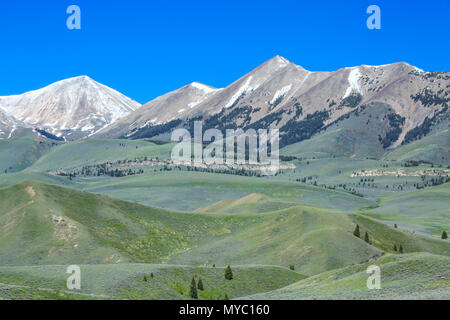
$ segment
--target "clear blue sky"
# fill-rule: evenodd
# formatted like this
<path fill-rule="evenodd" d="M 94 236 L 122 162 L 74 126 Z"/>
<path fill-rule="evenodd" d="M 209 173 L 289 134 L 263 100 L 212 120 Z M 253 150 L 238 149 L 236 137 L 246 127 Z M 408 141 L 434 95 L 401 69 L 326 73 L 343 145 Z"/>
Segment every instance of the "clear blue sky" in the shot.
<path fill-rule="evenodd" d="M 450 71 L 450 0 L 407 1 L 393 0 L 326 1 L 204 0 L 179 1 L 161 0 L 53 0 L 16 0 L 0 2 L 0 95 L 16 94 L 41 87 L 61 79 L 79 75 L 86 75 L 117 90 L 142 103 L 196 80 L 217 87 L 224 87 L 270 58 L 278 54 L 311 71 L 330 70 L 362 64 L 382 64 L 404 61 L 430 71 Z M 81 7 L 82 30 L 69 31 L 66 26 L 66 9 L 71 3 Z M 366 26 L 366 7 L 376 3 L 381 9 L 381 30 L 369 30 Z"/>

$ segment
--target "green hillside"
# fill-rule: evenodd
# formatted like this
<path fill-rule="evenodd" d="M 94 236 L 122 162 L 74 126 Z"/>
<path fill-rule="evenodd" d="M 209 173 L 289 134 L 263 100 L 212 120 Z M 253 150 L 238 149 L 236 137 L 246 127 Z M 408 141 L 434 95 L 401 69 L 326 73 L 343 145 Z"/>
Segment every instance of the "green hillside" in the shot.
<path fill-rule="evenodd" d="M 386 138 L 393 129 L 390 122 L 394 125 L 394 121 L 384 121 L 393 112 L 389 105 L 376 102 L 367 107 L 363 106 L 343 117 L 326 128 L 321 132 L 306 140 L 286 146 L 280 150 L 280 154 L 308 158 L 328 158 L 337 157 L 364 158 L 368 157 L 373 158 L 379 158 L 386 152 L 386 148 L 390 146 L 391 141 Z"/>
<path fill-rule="evenodd" d="M 390 221 L 390 224 L 396 223 L 407 228 L 440 235 L 443 230 L 450 230 L 450 182 L 442 185 L 410 192 L 382 197 L 379 202 L 379 207 L 366 211 L 368 215 L 385 220 Z"/>
<path fill-rule="evenodd" d="M 225 280 L 224 275 L 224 268 L 179 266 L 169 265 L 127 264 L 118 264 L 114 265 L 81 265 L 81 291 L 68 291 L 66 285 L 67 275 L 65 266 L 0 267 L 0 298 L 15 299 L 50 299 L 55 298 L 80 299 L 190 299 L 189 288 L 193 276 L 197 281 L 201 278 L 205 289 L 198 291 L 199 299 L 225 299 L 225 294 L 230 298 L 235 298 L 246 295 L 274 290 L 299 281 L 305 277 L 288 269 L 274 266 L 232 266 L 233 274 L 233 280 Z"/>
<path fill-rule="evenodd" d="M 389 255 L 372 262 L 331 271 L 302 280 L 294 284 L 278 290 L 246 297 L 243 299 L 374 299 L 450 299 L 450 272 L 448 267 L 450 263 L 450 257 L 434 255 L 423 253 L 415 254 Z M 376 265 L 380 267 L 381 273 L 381 289 L 368 290 L 366 283 L 368 276 L 366 270 L 369 265 Z"/>
<path fill-rule="evenodd" d="M 261 178 L 212 173 L 176 171 L 158 172 L 134 176 L 104 180 L 97 182 L 88 183 L 84 188 L 86 191 L 105 194 L 125 200 L 137 202 L 142 204 L 185 211 L 192 211 L 213 204 L 222 200 L 233 200 L 244 197 L 252 193 L 256 193 L 289 202 L 301 202 L 308 205 L 346 211 L 355 211 L 362 207 L 366 207 L 376 204 L 373 201 L 350 194 L 346 192 L 336 191 L 304 184 L 297 182 L 274 178 Z"/>
<path fill-rule="evenodd" d="M 49 153 L 39 159 L 34 165 L 27 169 L 27 172 L 39 172 L 52 171 L 60 169 L 69 169 L 84 166 L 120 160 L 131 159 L 148 156 L 150 157 L 169 158 L 173 144 L 168 144 L 158 145 L 154 143 L 143 140 L 114 140 L 85 139 L 77 141 L 65 143 L 56 148 Z"/>
<path fill-rule="evenodd" d="M 0 139 L 0 173 L 7 173 L 16 172 L 24 169 L 31 165 L 40 158 L 58 145 L 60 143 L 43 139 L 23 138 L 13 138 L 9 139 Z"/>
<path fill-rule="evenodd" d="M 330 210 L 300 205 L 271 212 L 259 213 L 246 206 L 232 213 L 216 214 L 185 213 L 152 208 L 103 196 L 33 181 L 27 181 L 16 186 L 0 189 L 1 212 L 0 225 L 2 232 L 0 239 L 0 257 L 3 265 L 32 265 L 77 263 L 82 264 L 131 262 L 158 263 L 166 262 L 183 265 L 200 265 L 255 264 L 287 266 L 294 265 L 297 272 L 309 275 L 363 261 L 382 254 L 380 248 L 388 251 L 394 243 L 405 243 L 405 248 L 410 251 L 424 250 L 434 253 L 448 254 L 449 243 L 433 238 L 429 239 L 419 235 L 410 235 L 408 239 L 397 240 L 401 232 L 374 220 Z M 362 230 L 369 230 L 375 247 L 352 235 L 356 221 L 360 223 Z M 415 247 L 408 247 L 409 242 L 417 243 Z"/>
<path fill-rule="evenodd" d="M 386 159 L 427 161 L 438 164 L 442 164 L 448 166 L 450 165 L 450 134 L 449 123 L 448 122 L 442 124 L 431 133 L 420 139 L 398 147 L 385 155 Z"/>

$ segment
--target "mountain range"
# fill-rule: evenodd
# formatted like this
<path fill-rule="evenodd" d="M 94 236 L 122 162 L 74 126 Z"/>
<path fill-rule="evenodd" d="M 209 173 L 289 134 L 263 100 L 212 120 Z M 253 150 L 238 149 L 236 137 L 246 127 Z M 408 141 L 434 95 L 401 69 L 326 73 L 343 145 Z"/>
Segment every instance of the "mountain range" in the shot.
<path fill-rule="evenodd" d="M 85 76 L 63 80 L 41 89 L 14 96 L 0 97 L 0 135 L 6 139 L 27 131 L 23 128 L 30 128 L 39 133 L 71 140 L 92 136 L 99 138 L 150 138 L 164 140 L 169 139 L 171 130 L 177 127 L 190 127 L 193 120 L 202 120 L 205 128 L 280 128 L 282 147 L 325 136 L 336 145 L 342 144 L 342 155 L 353 156 L 378 156 L 396 147 L 419 139 L 433 131 L 436 127 L 447 129 L 449 117 L 448 103 L 450 98 L 450 74 L 443 72 L 427 72 L 403 62 L 377 66 L 362 65 L 357 67 L 343 68 L 333 72 L 310 72 L 278 55 L 226 87 L 219 89 L 195 82 L 161 96 L 141 106 L 131 99 Z M 317 155 L 329 154 L 317 145 L 312 152 Z"/>

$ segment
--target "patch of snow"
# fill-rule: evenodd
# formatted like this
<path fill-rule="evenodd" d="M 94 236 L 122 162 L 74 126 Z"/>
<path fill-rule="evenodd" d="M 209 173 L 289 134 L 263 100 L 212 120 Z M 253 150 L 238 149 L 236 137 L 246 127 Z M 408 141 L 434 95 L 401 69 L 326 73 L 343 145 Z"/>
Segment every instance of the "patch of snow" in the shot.
<path fill-rule="evenodd" d="M 179 115 L 180 114 L 184 112 L 186 110 L 183 108 L 179 110 L 178 111 Z"/>
<path fill-rule="evenodd" d="M 196 88 L 205 92 L 205 93 L 209 93 L 217 91 L 218 89 L 210 87 L 201 83 L 197 82 L 194 82 L 190 85 Z"/>
<path fill-rule="evenodd" d="M 360 87 L 358 83 L 359 80 L 361 76 L 361 74 L 359 70 L 359 68 L 352 68 L 352 69 L 349 74 L 348 78 L 349 86 L 346 90 L 346 91 L 343 97 L 342 96 L 343 99 L 349 96 L 353 92 L 357 92 L 360 94 L 362 94 Z"/>
<path fill-rule="evenodd" d="M 285 86 L 280 89 L 276 91 L 270 103 L 271 104 L 275 103 L 276 100 L 283 96 L 288 92 L 289 92 L 292 86 L 292 84 L 288 84 L 290 85 Z"/>
<path fill-rule="evenodd" d="M 231 98 L 228 103 L 224 106 L 224 108 L 228 108 L 232 106 L 241 95 L 253 90 L 255 90 L 257 87 L 254 88 L 250 86 L 250 83 L 253 78 L 253 76 L 250 76 L 244 84 L 238 90 Z"/>

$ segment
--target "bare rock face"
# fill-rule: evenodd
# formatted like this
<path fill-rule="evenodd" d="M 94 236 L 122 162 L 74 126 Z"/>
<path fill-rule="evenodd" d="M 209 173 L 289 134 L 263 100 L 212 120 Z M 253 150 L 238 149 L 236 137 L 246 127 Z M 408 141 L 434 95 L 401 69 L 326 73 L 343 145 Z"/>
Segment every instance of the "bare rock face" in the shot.
<path fill-rule="evenodd" d="M 187 123 L 193 119 L 202 119 L 207 127 L 227 128 L 280 128 L 283 144 L 287 145 L 307 139 L 346 116 L 353 114 L 362 107 L 369 107 L 378 102 L 389 107 L 379 116 L 388 124 L 379 132 L 375 132 L 384 148 L 394 148 L 402 143 L 409 132 L 423 125 L 424 121 L 441 116 L 448 117 L 448 104 L 450 96 L 450 74 L 441 72 L 426 72 L 406 63 L 399 63 L 377 66 L 362 65 L 357 67 L 345 68 L 332 72 L 310 72 L 278 55 L 223 89 L 215 89 L 201 85 L 208 90 L 195 89 L 192 84 L 160 97 L 101 131 L 98 135 L 102 137 L 123 137 L 138 138 L 155 136 L 183 123 Z"/>
<path fill-rule="evenodd" d="M 40 129 L 70 140 L 92 135 L 99 130 L 113 123 L 138 108 L 140 104 L 112 89 L 96 82 L 87 76 L 81 76 L 60 81 L 41 89 L 14 96 L 0 97 L 0 107 L 12 116 L 30 127 Z"/>

